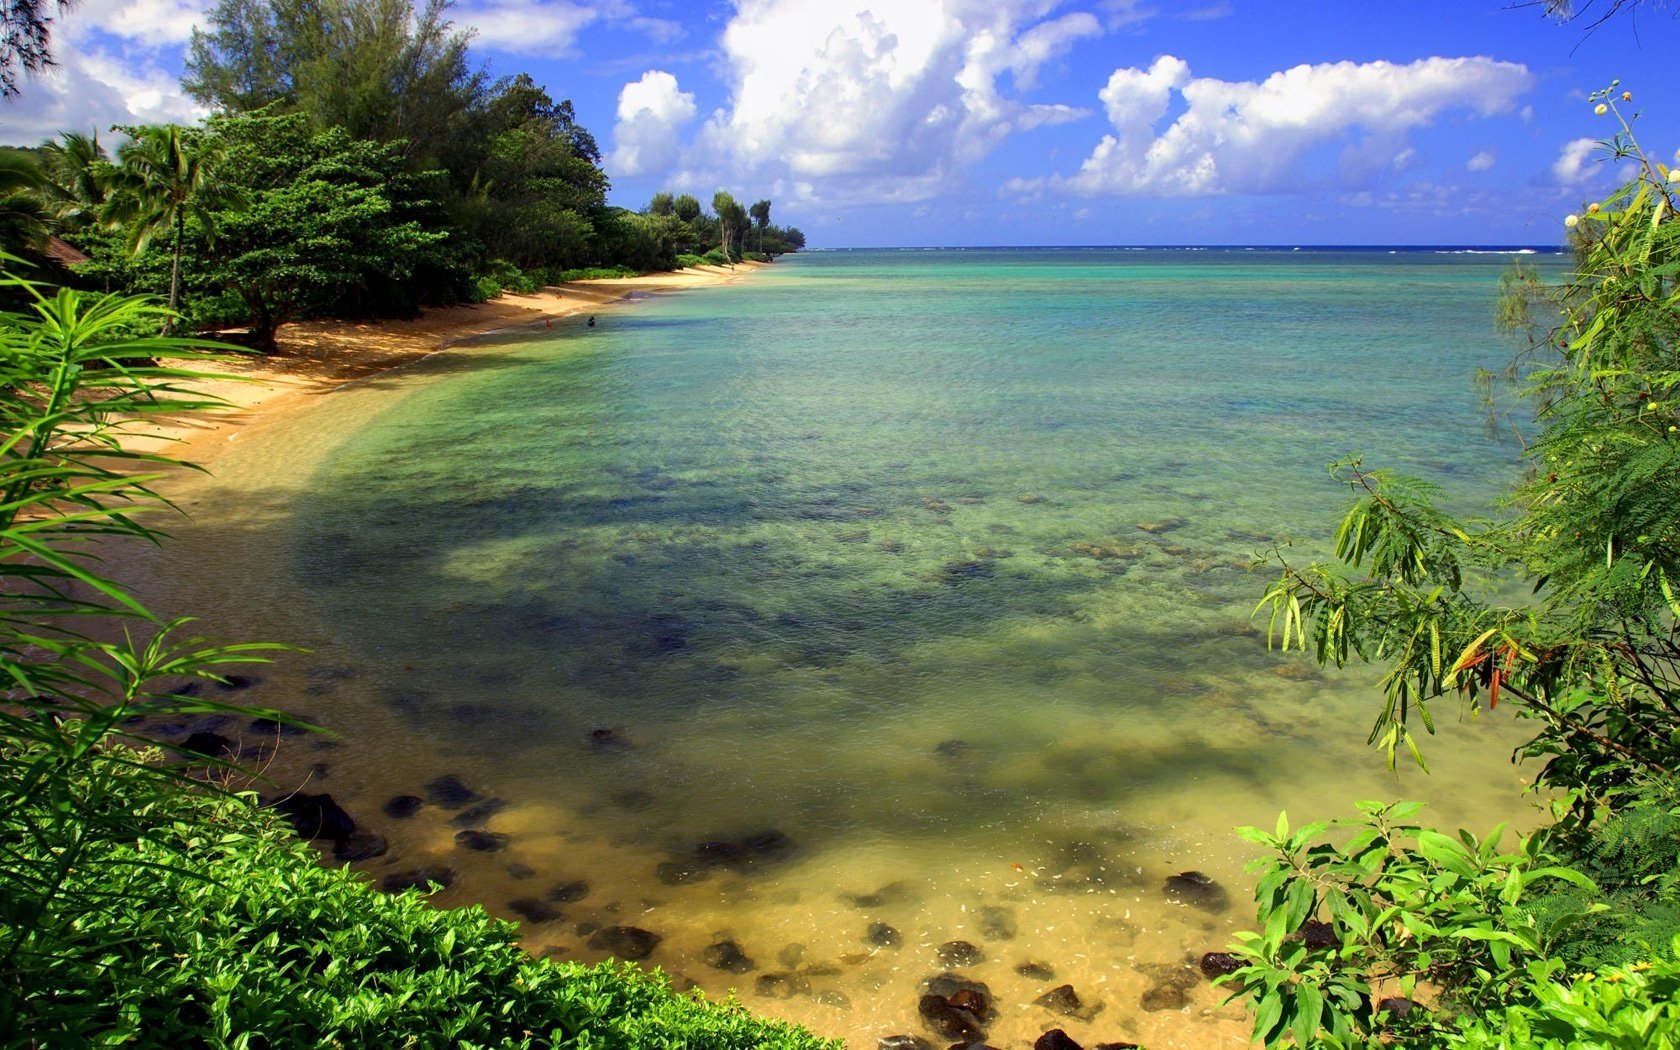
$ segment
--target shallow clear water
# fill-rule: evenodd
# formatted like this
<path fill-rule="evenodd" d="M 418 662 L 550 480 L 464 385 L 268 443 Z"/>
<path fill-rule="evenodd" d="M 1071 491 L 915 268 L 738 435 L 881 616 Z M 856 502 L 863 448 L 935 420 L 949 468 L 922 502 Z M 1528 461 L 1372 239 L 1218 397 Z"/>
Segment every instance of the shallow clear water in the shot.
<path fill-rule="evenodd" d="M 184 487 L 181 544 L 147 562 L 175 598 L 245 636 L 283 637 L 316 650 L 270 668 L 253 701 L 290 705 L 342 734 L 332 746 L 286 741 L 272 770 L 327 791 L 392 842 L 375 875 L 446 862 L 459 876 L 440 900 L 492 908 L 582 879 L 589 893 L 525 928 L 530 946 L 590 960 L 589 925 L 635 924 L 664 937 L 648 963 L 865 1048 L 890 1032 L 919 1032 L 919 982 L 945 969 L 935 946 L 966 939 L 986 958 L 960 967 L 999 996 L 991 1043 L 1010 1047 L 1057 1026 L 1084 1041 L 1139 1038 L 1152 1046 L 1245 1046 L 1246 1021 L 1198 979 L 1177 996 L 1145 991 L 1174 983 L 1186 958 L 1221 947 L 1248 914 L 1238 824 L 1347 813 L 1356 798 L 1425 797 L 1435 821 L 1486 827 L 1524 814 L 1504 711 L 1446 727 L 1431 752 L 1435 775 L 1390 774 L 1363 740 L 1377 705 L 1368 669 L 1326 676 L 1302 658 L 1271 653 L 1250 613 L 1273 573 L 1247 567 L 1275 539 L 1299 539 L 1292 558 L 1317 555 L 1346 497 L 1323 468 L 1347 453 L 1425 476 L 1466 509 L 1512 474 L 1515 453 L 1483 428 L 1470 373 L 1509 354 L 1490 329 L 1501 257 L 1363 252 L 832 252 L 794 257 L 735 286 L 641 302 L 588 330 L 507 336 L 353 388 L 240 440 L 216 461 L 216 481 Z M 510 805 L 479 823 L 510 838 L 495 854 L 460 849 L 454 812 L 429 804 L 403 821 L 380 815 L 380 804 L 446 773 Z M 1189 908 L 1161 892 L 1167 875 L 1200 869 L 1229 889 L 1230 908 Z M 1089 1020 L 1055 1016 L 1031 999 L 1064 981 L 1102 1010 Z M 707 965 L 707 947 L 735 940 L 758 968 L 736 975 Z M 701 842 L 741 842 L 774 830 L 747 859 Z M 897 948 L 865 943 L 875 921 L 901 931 Z M 1015 973 L 1027 960 L 1051 964 L 1053 980 Z"/>

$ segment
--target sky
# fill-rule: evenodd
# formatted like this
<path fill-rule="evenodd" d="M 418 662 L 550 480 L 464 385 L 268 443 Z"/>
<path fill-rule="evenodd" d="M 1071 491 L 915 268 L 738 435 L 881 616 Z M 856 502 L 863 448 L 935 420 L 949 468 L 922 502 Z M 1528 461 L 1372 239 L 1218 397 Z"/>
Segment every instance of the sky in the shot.
<path fill-rule="evenodd" d="M 456 0 L 449 17 L 473 34 L 473 59 L 495 77 L 527 72 L 556 99 L 569 99 L 602 147 L 612 203 L 640 210 L 658 190 L 772 201 L 772 222 L 799 226 L 811 247 L 1198 244 L 1420 244 L 1557 246 L 1565 215 L 1608 193 L 1625 174 L 1595 147 L 1618 130 L 1614 114 L 1596 115 L 1588 95 L 1617 79 L 1633 100 L 1616 103 L 1653 159 L 1675 164 L 1680 125 L 1673 56 L 1680 53 L 1680 5 L 1654 0 L 1590 28 L 1606 0 L 1564 25 L 1515 0 L 639 0 Z M 56 70 L 26 82 L 21 99 L 0 104 L 0 142 L 32 146 L 64 129 L 102 132 L 114 124 L 199 120 L 204 114 L 177 83 L 192 29 L 205 26 L 214 0 L 82 0 L 55 23 Z"/>

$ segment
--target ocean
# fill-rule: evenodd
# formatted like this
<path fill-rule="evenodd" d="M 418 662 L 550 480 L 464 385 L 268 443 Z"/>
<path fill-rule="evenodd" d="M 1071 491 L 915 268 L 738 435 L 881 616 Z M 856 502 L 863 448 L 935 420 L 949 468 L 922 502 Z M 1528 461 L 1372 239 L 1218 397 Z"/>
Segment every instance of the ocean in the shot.
<path fill-rule="evenodd" d="M 311 648 L 266 670 L 259 697 L 325 723 L 334 740 L 283 739 L 269 775 L 328 791 L 392 848 L 363 866 L 377 879 L 430 865 L 453 869 L 442 904 L 476 903 L 521 922 L 532 951 L 587 962 L 630 943 L 601 931 L 635 926 L 661 938 L 645 961 L 700 989 L 872 1049 L 884 1035 L 929 1033 L 916 1009 L 925 981 L 952 970 L 989 985 L 999 1004 L 989 1041 L 1017 1046 L 1056 1026 L 1085 1043 L 1132 1039 L 1156 1048 L 1246 1046 L 1247 1020 L 1192 968 L 1252 917 L 1238 825 L 1351 815 L 1356 799 L 1424 798 L 1431 821 L 1484 833 L 1498 821 L 1534 822 L 1510 751 L 1526 734 L 1508 715 L 1439 703 L 1429 773 L 1387 765 L 1364 741 L 1380 705 L 1373 668 L 1323 672 L 1304 655 L 1272 651 L 1254 607 L 1278 570 L 1270 550 L 1302 563 L 1321 558 L 1350 493 L 1325 468 L 1348 455 L 1426 479 L 1455 511 L 1484 515 L 1521 465 L 1509 423 L 1491 422 L 1475 377 L 1513 354 L 1491 320 L 1507 250 L 844 250 L 793 255 L 735 285 L 647 299 L 585 326 L 508 333 L 352 387 L 246 441 L 180 497 L 191 518 L 156 566 L 208 621 Z M 1219 884 L 1211 899 L 1175 899 L 1166 880 L 1192 870 Z M 1066 982 L 1087 1008 L 1066 1016 L 1033 1001 Z M 427 799 L 413 817 L 382 815 L 389 797 Z M 1524 259 L 1555 276 L 1567 261 L 1541 253 Z M 447 809 L 451 785 L 478 797 Z"/>

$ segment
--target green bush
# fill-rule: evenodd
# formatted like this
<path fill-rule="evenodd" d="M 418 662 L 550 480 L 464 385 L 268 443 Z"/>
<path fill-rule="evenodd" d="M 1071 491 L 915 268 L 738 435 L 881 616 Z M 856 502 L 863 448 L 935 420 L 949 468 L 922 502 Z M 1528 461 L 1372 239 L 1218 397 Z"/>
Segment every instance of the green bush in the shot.
<path fill-rule="evenodd" d="M 677 256 L 677 263 L 680 268 L 694 268 L 709 265 L 707 259 L 699 255 L 688 253 L 684 253 Z"/>
<path fill-rule="evenodd" d="M 1533 1000 L 1515 1005 L 1484 1020 L 1478 1019 L 1450 1037 L 1444 1045 L 1465 1050 L 1676 1050 L 1680 1041 L 1680 939 L 1675 940 L 1666 957 L 1582 974 L 1566 982 L 1556 980 L 1555 966 L 1531 965 L 1529 978 L 1533 991 Z"/>
<path fill-rule="evenodd" d="M 100 801 L 91 821 L 108 811 L 145 824 L 141 839 L 99 841 L 85 856 L 65 892 L 95 895 L 105 906 L 85 910 L 38 946 L 28 981 L 0 983 L 0 1032 L 6 1046 L 137 1042 L 150 1046 L 269 1047 L 337 1046 L 450 1047 L 728 1048 L 831 1049 L 836 1046 L 792 1025 L 755 1019 L 740 1007 L 674 992 L 665 976 L 628 965 L 533 961 L 516 945 L 516 925 L 489 918 L 480 908 L 440 911 L 414 891 L 386 896 L 365 885 L 352 869 L 328 870 L 282 819 L 243 796 L 184 790 L 162 792 L 135 768 L 133 752 L 118 746 L 105 749 L 80 776 Z M 6 770 L 24 769 L 44 751 L 7 754 Z"/>

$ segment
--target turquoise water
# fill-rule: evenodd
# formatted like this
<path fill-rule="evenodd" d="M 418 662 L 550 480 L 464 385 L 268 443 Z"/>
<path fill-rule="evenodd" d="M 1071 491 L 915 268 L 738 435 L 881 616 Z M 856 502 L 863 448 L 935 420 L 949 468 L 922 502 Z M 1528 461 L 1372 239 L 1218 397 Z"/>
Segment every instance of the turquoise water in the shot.
<path fill-rule="evenodd" d="M 887 1033 L 918 1031 L 918 982 L 943 968 L 932 945 L 967 938 L 988 957 L 970 968 L 1008 1004 L 992 1041 L 1062 1026 L 1079 1039 L 1149 1038 L 1151 1046 L 1242 1046 L 1242 1015 L 1199 984 L 1180 1009 L 1143 1010 L 1139 994 L 1244 922 L 1246 849 L 1229 829 L 1293 811 L 1335 816 L 1360 797 L 1430 797 L 1436 819 L 1484 828 L 1524 810 L 1507 756 L 1521 729 L 1487 714 L 1442 733 L 1434 777 L 1389 774 L 1362 742 L 1377 705 L 1369 670 L 1323 675 L 1301 657 L 1270 652 L 1251 610 L 1275 572 L 1249 566 L 1277 540 L 1303 561 L 1318 554 L 1347 497 L 1324 467 L 1349 453 L 1432 480 L 1467 510 L 1514 474 L 1517 450 L 1489 435 L 1470 376 L 1510 355 L 1491 329 L 1493 298 L 1509 257 L 1406 252 L 1071 251 L 814 252 L 722 288 L 649 300 L 555 335 L 518 333 L 435 359 L 245 449 L 191 505 L 203 545 L 244 515 L 228 556 L 279 564 L 257 586 L 265 604 L 322 651 L 295 679 L 312 713 L 345 734 L 331 788 L 373 818 L 381 800 L 447 772 L 511 805 L 485 824 L 511 837 L 502 853 L 460 851 L 448 813 L 433 807 L 389 828 L 394 851 L 370 870 L 446 861 L 461 874 L 443 899 L 503 904 L 561 877 L 588 881 L 593 895 L 526 929 L 532 947 L 592 959 L 588 926 L 634 921 L 666 937 L 649 962 L 866 1047 Z M 1108 1010 L 1089 1023 L 1048 1016 L 1015 964 L 1043 960 Z M 1230 909 L 1188 909 L 1161 894 L 1164 877 L 1193 867 L 1230 887 Z M 776 848 L 734 867 L 696 862 L 695 844 L 776 832 Z M 727 937 L 760 963 L 744 977 L 710 968 L 703 950 Z M 282 500 L 260 465 L 291 446 L 307 467 Z M 901 928 L 902 948 L 865 944 L 870 920 Z M 1010 913 L 1013 935 L 975 916 Z"/>

